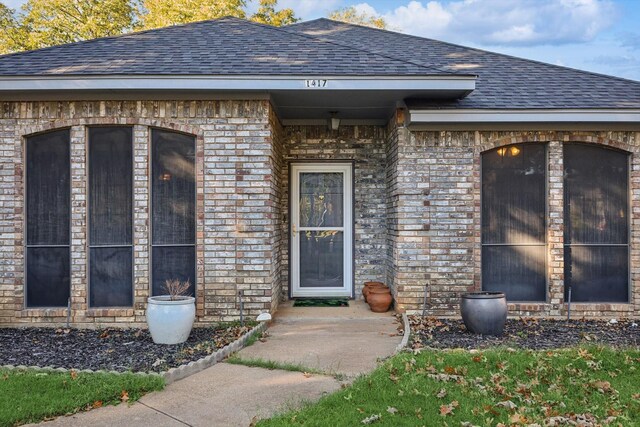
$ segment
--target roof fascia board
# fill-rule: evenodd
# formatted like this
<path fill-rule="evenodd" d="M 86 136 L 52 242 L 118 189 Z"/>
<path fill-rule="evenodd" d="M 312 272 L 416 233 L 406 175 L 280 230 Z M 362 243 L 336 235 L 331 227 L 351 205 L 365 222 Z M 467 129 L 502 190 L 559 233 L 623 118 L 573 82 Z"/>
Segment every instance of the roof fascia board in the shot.
<path fill-rule="evenodd" d="M 242 91 L 302 90 L 315 91 L 369 90 L 377 91 L 386 90 L 464 91 L 469 93 L 475 89 L 475 76 L 359 76 L 355 77 L 345 76 L 32 76 L 0 76 L 0 91 L 36 91 L 69 90 L 85 91 L 90 90 L 197 90 Z M 321 87 L 307 86 L 314 81 L 322 81 Z"/>
<path fill-rule="evenodd" d="M 640 109 L 569 109 L 529 110 L 474 110 L 470 109 L 444 110 L 421 110 L 415 109 L 410 111 L 410 124 L 456 124 L 465 123 L 469 124 L 496 123 L 625 123 L 640 123 Z"/>
<path fill-rule="evenodd" d="M 614 123 L 599 123 L 595 122 L 587 123 L 536 123 L 533 122 L 529 123 L 416 123 L 408 124 L 407 127 L 411 132 L 424 131 L 484 131 L 590 131 L 627 131 L 636 132 L 640 131 L 640 122 L 634 123 L 626 123 L 622 122 Z"/>

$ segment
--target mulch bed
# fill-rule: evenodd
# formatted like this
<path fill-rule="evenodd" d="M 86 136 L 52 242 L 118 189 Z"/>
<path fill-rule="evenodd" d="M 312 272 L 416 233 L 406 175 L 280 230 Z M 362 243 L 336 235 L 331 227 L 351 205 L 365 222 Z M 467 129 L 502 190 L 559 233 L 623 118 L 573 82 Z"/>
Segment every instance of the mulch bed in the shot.
<path fill-rule="evenodd" d="M 461 320 L 444 319 L 416 316 L 409 316 L 412 335 L 410 346 L 415 349 L 426 347 L 443 349 L 452 348 L 477 349 L 498 346 L 538 350 L 547 349 L 569 347 L 580 345 L 608 345 L 616 347 L 640 347 L 640 326 L 638 321 L 621 320 L 614 324 L 603 320 L 574 320 L 570 321 L 562 320 L 525 318 L 517 319 L 508 319 L 503 335 L 498 337 L 477 335 L 468 331 Z"/>
<path fill-rule="evenodd" d="M 185 344 L 167 345 L 154 344 L 148 331 L 141 329 L 122 329 L 110 328 L 94 330 L 85 329 L 43 328 L 0 328 L 0 365 L 20 365 L 59 368 L 145 372 L 160 372 L 202 358 L 231 343 L 250 330 L 252 326 L 222 326 L 214 327 L 194 328 Z"/>

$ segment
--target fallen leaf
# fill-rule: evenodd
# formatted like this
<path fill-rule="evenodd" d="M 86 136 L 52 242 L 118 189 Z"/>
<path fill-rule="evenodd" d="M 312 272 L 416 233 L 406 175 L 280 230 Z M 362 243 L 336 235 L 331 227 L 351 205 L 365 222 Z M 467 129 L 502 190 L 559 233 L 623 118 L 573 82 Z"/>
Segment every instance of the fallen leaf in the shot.
<path fill-rule="evenodd" d="M 454 408 L 455 408 L 460 404 L 456 401 L 452 401 L 450 404 L 446 405 L 441 405 L 440 408 L 440 415 L 442 416 L 446 416 L 453 413 Z"/>
<path fill-rule="evenodd" d="M 596 381 L 591 384 L 593 388 L 597 389 L 599 392 L 604 393 L 609 393 L 613 392 L 610 382 L 606 381 Z"/>
<path fill-rule="evenodd" d="M 120 399 L 122 402 L 127 402 L 129 400 L 129 396 L 127 391 L 126 390 L 122 390 L 121 394 Z"/>
<path fill-rule="evenodd" d="M 526 417 L 518 413 L 514 413 L 516 414 L 512 414 L 509 419 L 511 423 L 526 423 Z"/>
<path fill-rule="evenodd" d="M 70 373 L 71 378 L 72 380 L 76 380 L 78 376 L 77 372 L 75 370 L 71 370 Z"/>
<path fill-rule="evenodd" d="M 303 372 L 303 376 L 306 378 L 309 378 L 313 376 L 313 374 L 308 372 Z"/>
<path fill-rule="evenodd" d="M 513 402 L 509 400 L 505 401 L 503 401 L 496 404 L 495 406 L 505 407 L 505 408 L 513 410 L 517 408 L 517 405 Z"/>
<path fill-rule="evenodd" d="M 365 418 L 360 422 L 363 424 L 367 424 L 365 425 L 371 424 L 380 420 L 381 418 L 381 414 L 374 414 L 366 418 Z"/>
<path fill-rule="evenodd" d="M 438 393 L 437 392 L 436 397 L 440 398 L 444 398 L 447 394 L 447 390 L 443 388 L 444 389 L 440 389 Z"/>
<path fill-rule="evenodd" d="M 390 406 L 387 408 L 387 412 L 391 414 L 394 414 L 398 412 L 398 409 L 394 407 L 390 407 Z"/>
<path fill-rule="evenodd" d="M 96 409 L 94 408 L 99 408 L 103 406 L 103 402 L 101 401 L 95 401 L 92 405 L 93 408 Z"/>

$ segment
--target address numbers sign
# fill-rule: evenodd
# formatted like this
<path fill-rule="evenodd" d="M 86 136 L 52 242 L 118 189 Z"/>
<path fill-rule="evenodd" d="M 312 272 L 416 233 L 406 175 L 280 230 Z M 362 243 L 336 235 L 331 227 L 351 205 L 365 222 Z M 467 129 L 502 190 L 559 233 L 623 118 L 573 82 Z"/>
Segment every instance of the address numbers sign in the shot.
<path fill-rule="evenodd" d="M 305 88 L 326 88 L 328 85 L 328 80 L 326 79 L 309 79 L 304 81 Z"/>

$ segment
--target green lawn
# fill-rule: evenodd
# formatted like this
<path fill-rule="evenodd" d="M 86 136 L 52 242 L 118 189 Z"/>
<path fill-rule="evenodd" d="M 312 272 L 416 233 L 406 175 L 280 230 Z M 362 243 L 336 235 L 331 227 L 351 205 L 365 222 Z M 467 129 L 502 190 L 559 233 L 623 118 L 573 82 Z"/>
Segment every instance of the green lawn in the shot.
<path fill-rule="evenodd" d="M 147 392 L 162 389 L 165 381 L 159 376 L 154 375 L 96 373 L 56 372 L 43 372 L 31 370 L 12 370 L 0 369 L 0 426 L 10 426 L 39 421 L 58 415 L 62 415 L 111 404 L 134 401 Z"/>
<path fill-rule="evenodd" d="M 301 425 L 308 426 L 351 426 L 369 424 L 379 426 L 494 426 L 502 424 L 508 426 L 522 426 L 536 423 L 543 425 L 555 417 L 555 426 L 580 417 L 603 424 L 630 426 L 640 426 L 640 350 L 619 350 L 608 348 L 578 348 L 569 350 L 533 351 L 497 349 L 478 352 L 460 351 L 423 351 L 418 354 L 403 353 L 389 360 L 370 375 L 357 380 L 350 386 L 298 411 L 291 412 L 259 423 L 260 427 Z"/>

